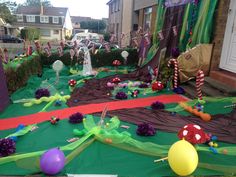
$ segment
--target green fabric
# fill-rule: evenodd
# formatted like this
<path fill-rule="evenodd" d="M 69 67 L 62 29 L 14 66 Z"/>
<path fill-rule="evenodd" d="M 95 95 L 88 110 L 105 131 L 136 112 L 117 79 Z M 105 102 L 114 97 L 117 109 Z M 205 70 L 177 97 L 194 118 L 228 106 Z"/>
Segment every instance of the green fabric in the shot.
<path fill-rule="evenodd" d="M 81 174 L 85 173 L 94 174 L 94 173 L 101 174 L 117 174 L 120 176 L 131 176 L 135 177 L 152 176 L 173 176 L 175 175 L 170 168 L 167 162 L 153 163 L 154 160 L 159 158 L 133 153 L 110 146 L 110 144 L 104 144 L 98 141 L 91 140 L 91 142 L 85 142 L 84 150 L 76 153 L 80 154 L 68 163 L 59 175 L 65 175 L 66 173 Z M 17 153 L 22 153 L 40 151 L 61 146 L 68 146 L 66 140 L 73 137 L 72 131 L 74 128 L 83 129 L 82 124 L 76 125 L 68 123 L 68 120 L 62 120 L 56 125 L 52 125 L 48 122 L 45 122 L 38 125 L 39 129 L 19 137 L 17 144 Z M 199 151 L 200 166 L 205 168 L 198 168 L 193 175 L 221 175 L 224 173 L 220 173 L 213 170 L 207 170 L 206 167 L 211 168 L 207 163 L 223 165 L 224 169 L 226 165 L 235 165 L 236 161 L 236 158 L 232 156 L 227 156 L 218 154 L 214 154 L 206 150 L 202 145 L 202 151 Z M 0 175 L 27 175 L 37 172 L 39 157 L 34 160 L 30 159 L 17 162 L 16 164 L 12 162 L 0 165 Z M 142 137 L 135 134 L 136 126 L 128 123 L 121 122 L 121 125 L 127 125 L 131 127 L 127 131 L 132 134 L 133 139 L 143 142 L 149 142 L 161 145 L 170 145 L 177 141 L 178 139 L 175 133 L 165 133 L 158 130 L 156 135 L 151 137 Z M 235 145 L 228 144 L 219 142 L 219 147 L 223 148 L 227 146 L 235 148 Z M 5 131 L 1 131 L 1 137 L 11 133 L 15 130 L 7 130 Z M 125 130 L 119 127 L 117 132 L 122 132 Z M 68 152 L 65 152 L 66 155 L 72 155 Z M 90 128 L 94 125 L 88 125 Z M 29 166 L 35 167 L 33 169 Z M 99 120 L 97 117 L 96 122 Z M 26 164 L 32 164 L 27 166 Z"/>

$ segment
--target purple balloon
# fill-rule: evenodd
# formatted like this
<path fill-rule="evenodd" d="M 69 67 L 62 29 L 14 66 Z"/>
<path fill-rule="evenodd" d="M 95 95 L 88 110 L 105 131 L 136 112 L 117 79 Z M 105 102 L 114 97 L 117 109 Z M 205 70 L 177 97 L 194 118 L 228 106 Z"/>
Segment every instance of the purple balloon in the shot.
<path fill-rule="evenodd" d="M 63 152 L 58 148 L 54 148 L 47 151 L 41 156 L 40 161 L 40 167 L 43 173 L 44 172 L 46 174 L 53 175 L 58 173 L 63 169 L 65 162 L 65 156 Z"/>

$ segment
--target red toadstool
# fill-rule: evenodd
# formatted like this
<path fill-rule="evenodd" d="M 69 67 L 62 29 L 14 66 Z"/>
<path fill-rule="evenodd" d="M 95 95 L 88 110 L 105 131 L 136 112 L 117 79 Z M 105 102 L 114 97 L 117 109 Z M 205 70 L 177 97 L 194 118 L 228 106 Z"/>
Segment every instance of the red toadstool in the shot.
<path fill-rule="evenodd" d="M 122 81 L 120 79 L 119 77 L 116 77 L 112 79 L 112 83 L 117 84 Z"/>
<path fill-rule="evenodd" d="M 206 134 L 200 126 L 195 124 L 188 124 L 184 126 L 178 133 L 179 140 L 180 139 L 184 139 L 189 142 L 193 144 L 200 144 L 205 143 L 207 139 Z"/>
<path fill-rule="evenodd" d="M 72 79 L 68 81 L 68 85 L 72 87 L 74 87 L 77 83 L 77 81 L 73 79 Z"/>

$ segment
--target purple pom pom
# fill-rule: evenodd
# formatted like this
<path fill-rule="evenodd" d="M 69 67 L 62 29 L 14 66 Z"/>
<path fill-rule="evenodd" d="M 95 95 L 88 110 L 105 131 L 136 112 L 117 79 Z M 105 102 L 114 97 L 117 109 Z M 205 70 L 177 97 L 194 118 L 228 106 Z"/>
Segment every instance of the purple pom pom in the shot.
<path fill-rule="evenodd" d="M 173 91 L 174 92 L 178 94 L 184 94 L 185 92 L 185 90 L 181 87 L 176 87 L 178 88 L 174 88 Z"/>
<path fill-rule="evenodd" d="M 157 102 L 153 102 L 151 105 L 151 107 L 153 110 L 164 109 L 165 107 L 165 106 L 162 102 L 156 101 Z"/>
<path fill-rule="evenodd" d="M 8 138 L 3 138 L 5 139 L 0 139 L 0 157 L 5 157 L 15 153 L 16 150 L 15 143 L 12 139 Z"/>
<path fill-rule="evenodd" d="M 139 88 L 148 88 L 150 86 L 146 83 L 143 83 L 139 85 Z"/>
<path fill-rule="evenodd" d="M 126 93 L 124 92 L 118 92 L 115 97 L 117 99 L 122 99 L 120 100 L 124 99 L 127 99 L 128 97 Z"/>
<path fill-rule="evenodd" d="M 35 93 L 35 97 L 36 99 L 40 99 L 42 97 L 49 97 L 50 95 L 50 93 L 48 89 L 40 88 L 41 89 L 37 89 Z"/>
<path fill-rule="evenodd" d="M 143 136 L 152 136 L 156 134 L 156 131 L 153 126 L 147 123 L 141 123 L 143 124 L 139 124 L 137 129 L 136 132 L 138 135 Z"/>
<path fill-rule="evenodd" d="M 70 123 L 74 124 L 81 123 L 82 122 L 84 117 L 83 114 L 82 114 L 79 112 L 76 113 L 71 115 L 70 114 L 69 121 Z"/>
<path fill-rule="evenodd" d="M 178 48 L 172 48 L 171 53 L 172 57 L 176 59 L 176 57 L 177 59 L 180 54 L 180 52 Z"/>

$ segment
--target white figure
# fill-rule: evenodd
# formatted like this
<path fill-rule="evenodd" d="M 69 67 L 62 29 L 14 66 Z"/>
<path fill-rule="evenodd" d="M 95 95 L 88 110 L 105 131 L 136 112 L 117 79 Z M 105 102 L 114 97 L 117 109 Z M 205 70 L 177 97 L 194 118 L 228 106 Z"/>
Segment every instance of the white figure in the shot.
<path fill-rule="evenodd" d="M 82 48 L 84 52 L 84 57 L 83 66 L 83 70 L 82 75 L 85 76 L 91 75 L 94 73 L 92 72 L 91 59 L 89 49 L 86 47 L 82 47 Z"/>

